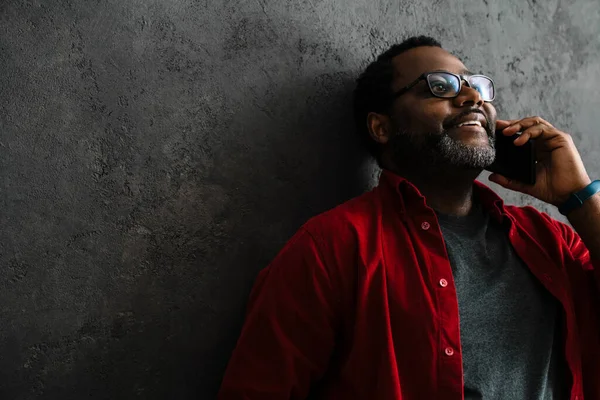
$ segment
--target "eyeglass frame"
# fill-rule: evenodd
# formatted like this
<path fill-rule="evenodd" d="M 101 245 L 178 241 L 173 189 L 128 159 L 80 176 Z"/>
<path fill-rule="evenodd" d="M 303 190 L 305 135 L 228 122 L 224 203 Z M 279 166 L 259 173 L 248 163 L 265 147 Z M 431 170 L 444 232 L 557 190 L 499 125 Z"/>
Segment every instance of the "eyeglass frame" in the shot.
<path fill-rule="evenodd" d="M 392 94 L 392 100 L 396 99 L 407 92 L 415 86 L 422 80 L 427 80 L 429 75 L 437 73 L 445 73 L 453 76 L 459 79 L 459 84 L 460 86 L 455 96 L 444 96 L 436 95 L 432 90 L 430 86 L 428 80 L 427 82 L 427 86 L 431 94 L 436 97 L 441 98 L 455 98 L 459 95 L 462 90 L 463 81 L 466 83 L 467 87 L 473 88 L 469 82 L 468 78 L 477 77 L 483 77 L 490 80 L 494 89 L 494 95 L 491 100 L 483 100 L 486 102 L 492 102 L 496 97 L 495 83 L 491 78 L 485 75 L 479 74 L 466 75 L 462 74 L 457 74 L 447 71 L 440 70 L 434 71 L 426 72 L 422 74 L 415 80 L 409 84 Z"/>

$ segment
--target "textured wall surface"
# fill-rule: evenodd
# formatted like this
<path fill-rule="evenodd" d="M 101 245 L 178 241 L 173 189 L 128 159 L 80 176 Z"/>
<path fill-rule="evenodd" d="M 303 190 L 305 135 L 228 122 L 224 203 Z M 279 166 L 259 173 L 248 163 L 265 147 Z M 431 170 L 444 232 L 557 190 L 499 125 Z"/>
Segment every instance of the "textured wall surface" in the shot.
<path fill-rule="evenodd" d="M 600 177 L 598 118 L 600 59 L 600 15 L 597 0 L 500 1 L 312 0 L 111 0 L 81 1 L 1 0 L 0 5 L 0 399 L 213 399 L 240 328 L 246 299 L 254 278 L 304 220 L 370 187 L 377 172 L 358 147 L 350 120 L 350 93 L 359 70 L 381 50 L 408 35 L 423 33 L 438 37 L 445 47 L 462 57 L 469 68 L 493 75 L 499 89 L 499 116 L 514 118 L 537 114 L 573 134 L 592 177 Z M 510 203 L 533 204 L 557 217 L 557 212 L 529 198 L 500 191 Z"/>

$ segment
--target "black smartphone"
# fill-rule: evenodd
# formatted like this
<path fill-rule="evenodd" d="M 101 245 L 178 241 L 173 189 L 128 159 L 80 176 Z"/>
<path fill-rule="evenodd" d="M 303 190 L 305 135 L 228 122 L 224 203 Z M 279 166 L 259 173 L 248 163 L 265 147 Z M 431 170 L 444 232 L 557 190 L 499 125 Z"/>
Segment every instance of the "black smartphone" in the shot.
<path fill-rule="evenodd" d="M 501 131 L 497 130 L 495 139 L 496 157 L 494 163 L 486 169 L 491 172 L 497 173 L 520 182 L 533 185 L 536 181 L 535 141 L 531 139 L 522 146 L 516 146 L 512 143 L 520 135 L 507 136 L 503 135 Z"/>

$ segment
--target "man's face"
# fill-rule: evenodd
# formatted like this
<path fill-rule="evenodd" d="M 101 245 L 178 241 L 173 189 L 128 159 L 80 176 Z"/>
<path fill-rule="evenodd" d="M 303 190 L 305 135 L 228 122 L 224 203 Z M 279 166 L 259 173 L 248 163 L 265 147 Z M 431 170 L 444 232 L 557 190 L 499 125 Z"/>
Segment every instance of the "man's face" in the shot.
<path fill-rule="evenodd" d="M 405 165 L 408 161 L 411 165 L 424 163 L 437 166 L 454 166 L 475 169 L 482 169 L 494 162 L 495 154 L 494 148 L 496 115 L 495 107 L 483 101 L 476 90 L 464 84 L 457 98 L 440 98 L 432 95 L 425 79 L 394 101 L 391 110 L 391 124 L 392 132 L 389 141 L 392 160 L 398 165 Z M 394 92 L 408 85 L 425 72 L 438 71 L 446 71 L 461 75 L 470 75 L 461 61 L 444 50 L 436 47 L 419 47 L 407 51 L 394 58 L 395 75 L 392 87 Z M 458 124 L 478 118 L 483 126 Z"/>

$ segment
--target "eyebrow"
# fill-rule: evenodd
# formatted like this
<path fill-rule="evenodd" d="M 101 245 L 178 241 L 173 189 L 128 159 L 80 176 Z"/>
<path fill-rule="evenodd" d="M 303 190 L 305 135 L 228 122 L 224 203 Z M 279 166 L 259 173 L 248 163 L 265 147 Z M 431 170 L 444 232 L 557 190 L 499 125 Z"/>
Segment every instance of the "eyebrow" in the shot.
<path fill-rule="evenodd" d="M 471 71 L 465 68 L 466 69 L 462 69 L 457 72 L 453 72 L 445 69 L 440 69 L 429 71 L 430 73 L 437 72 L 449 72 L 460 75 L 477 75 L 477 73 Z"/>

